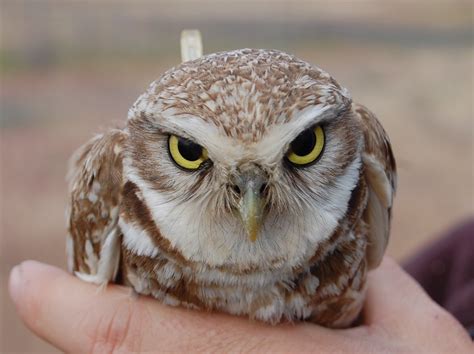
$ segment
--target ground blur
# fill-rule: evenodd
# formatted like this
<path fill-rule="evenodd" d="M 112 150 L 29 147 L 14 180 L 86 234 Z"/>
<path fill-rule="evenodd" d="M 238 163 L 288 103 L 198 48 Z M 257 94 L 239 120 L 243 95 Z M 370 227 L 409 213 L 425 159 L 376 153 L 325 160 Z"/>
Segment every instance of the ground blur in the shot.
<path fill-rule="evenodd" d="M 34 259 L 64 267 L 65 230 L 64 211 L 67 196 L 65 178 L 68 158 L 75 149 L 97 132 L 124 125 L 127 109 L 152 80 L 179 61 L 179 34 L 182 28 L 201 28 L 206 53 L 245 47 L 275 48 L 290 52 L 325 69 L 351 91 L 354 99 L 370 107 L 378 116 L 390 136 L 398 163 L 399 187 L 395 204 L 392 234 L 388 253 L 397 259 L 402 260 L 458 222 L 473 214 L 473 91 L 472 2 L 454 1 L 389 2 L 314 1 L 244 2 L 222 1 L 170 2 L 133 1 L 88 1 L 58 2 L 52 1 L 1 1 L 0 6 L 1 37 L 0 60 L 1 173 L 0 296 L 1 304 L 0 351 L 53 351 L 52 347 L 29 334 L 18 318 L 7 295 L 6 282 L 11 267 L 25 259 Z"/>

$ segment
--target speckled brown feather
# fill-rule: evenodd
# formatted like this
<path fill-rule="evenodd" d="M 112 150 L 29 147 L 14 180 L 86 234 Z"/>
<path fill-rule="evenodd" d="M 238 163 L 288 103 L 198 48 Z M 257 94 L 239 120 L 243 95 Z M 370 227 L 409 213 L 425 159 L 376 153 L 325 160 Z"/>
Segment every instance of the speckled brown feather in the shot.
<path fill-rule="evenodd" d="M 396 164 L 389 139 L 384 129 L 373 113 L 365 107 L 359 104 L 355 104 L 353 108 L 359 119 L 363 128 L 364 136 L 364 148 L 363 159 L 365 166 L 365 177 L 369 186 L 369 202 L 364 214 L 364 219 L 370 229 L 368 235 L 369 242 L 367 254 L 368 264 L 371 269 L 377 267 L 380 263 L 388 243 L 392 209 L 394 195 L 396 191 L 397 179 Z"/>
<path fill-rule="evenodd" d="M 104 134 L 96 136 L 78 150 L 71 159 L 68 179 L 70 183 L 70 196 L 68 221 L 69 241 L 73 251 L 67 255 L 73 259 L 69 267 L 71 271 L 87 274 L 97 274 L 102 247 L 111 231 L 117 228 L 118 213 L 122 198 L 122 153 L 127 134 L 120 130 L 112 130 Z"/>
<path fill-rule="evenodd" d="M 365 153 L 374 156 L 378 162 L 382 165 L 385 173 L 390 183 L 393 193 L 395 193 L 397 184 L 396 163 L 393 153 L 389 138 L 383 127 L 374 114 L 366 107 L 360 104 L 354 104 L 353 109 L 358 116 L 362 124 L 364 134 L 365 146 Z"/>
<path fill-rule="evenodd" d="M 295 112 L 311 105 L 342 107 L 350 105 L 350 98 L 347 91 L 326 72 L 291 55 L 277 50 L 249 49 L 243 49 L 235 51 L 215 53 L 183 64 L 166 72 L 157 80 L 151 84 L 149 88 L 135 103 L 130 110 L 129 119 L 142 119 L 146 116 L 171 111 L 176 117 L 192 115 L 215 125 L 226 135 L 243 141 L 254 142 L 263 136 L 269 127 L 291 121 Z"/>

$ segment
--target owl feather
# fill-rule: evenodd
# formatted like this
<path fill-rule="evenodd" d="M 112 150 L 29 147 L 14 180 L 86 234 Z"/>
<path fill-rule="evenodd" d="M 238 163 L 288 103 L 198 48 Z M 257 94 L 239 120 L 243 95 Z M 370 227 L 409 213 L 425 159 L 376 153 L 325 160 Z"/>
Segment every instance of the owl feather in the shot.
<path fill-rule="evenodd" d="M 106 283 L 115 279 L 119 268 L 121 235 L 117 226 L 122 195 L 122 168 L 123 148 L 127 138 L 126 134 L 120 130 L 112 130 L 107 133 L 95 137 L 77 151 L 71 159 L 69 179 L 70 183 L 70 199 L 68 221 L 68 265 L 69 271 L 73 271 L 81 279 L 98 284 Z"/>
<path fill-rule="evenodd" d="M 365 148 L 363 154 L 363 159 L 365 167 L 365 177 L 368 182 L 369 192 L 369 199 L 364 216 L 365 222 L 369 225 L 367 256 L 367 260 L 370 268 L 376 268 L 380 263 L 388 243 L 389 237 L 393 198 L 396 190 L 396 163 L 393 154 L 388 136 L 380 123 L 374 114 L 365 107 L 359 104 L 354 104 L 354 110 L 361 121 L 364 133 Z"/>

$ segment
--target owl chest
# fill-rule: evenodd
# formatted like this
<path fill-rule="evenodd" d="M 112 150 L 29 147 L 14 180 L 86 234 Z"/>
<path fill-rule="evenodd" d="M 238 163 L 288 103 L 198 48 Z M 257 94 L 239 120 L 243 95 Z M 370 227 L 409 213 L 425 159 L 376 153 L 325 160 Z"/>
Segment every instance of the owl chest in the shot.
<path fill-rule="evenodd" d="M 159 247 L 155 240 L 151 240 L 146 229 L 128 226 L 121 222 L 123 235 L 122 260 L 123 282 L 131 286 L 139 293 L 152 296 L 168 305 L 220 311 L 238 315 L 244 315 L 267 322 L 277 323 L 283 319 L 296 320 L 309 320 L 329 326 L 345 326 L 353 320 L 359 312 L 363 302 L 366 267 L 364 258 L 366 243 L 365 235 L 351 231 L 341 236 L 335 247 L 328 242 L 326 253 L 296 270 L 276 271 L 264 271 L 239 274 L 223 269 L 215 269 L 202 265 L 190 263 L 168 249 Z"/>
<path fill-rule="evenodd" d="M 172 245 L 169 240 L 162 235 L 138 188 L 129 182 L 124 187 L 123 201 L 119 219 L 119 227 L 122 234 L 122 281 L 131 286 L 139 293 L 152 296 L 169 305 L 220 311 L 238 315 L 244 315 L 267 322 L 277 323 L 283 319 L 298 320 L 309 320 L 329 326 L 343 326 L 349 324 L 358 314 L 363 302 L 366 267 L 365 260 L 367 230 L 361 218 L 366 198 L 365 188 L 356 188 L 349 203 L 350 207 L 343 221 L 328 239 L 317 244 L 308 259 L 293 266 L 240 272 L 234 268 L 212 267 L 200 262 L 191 262 Z"/>

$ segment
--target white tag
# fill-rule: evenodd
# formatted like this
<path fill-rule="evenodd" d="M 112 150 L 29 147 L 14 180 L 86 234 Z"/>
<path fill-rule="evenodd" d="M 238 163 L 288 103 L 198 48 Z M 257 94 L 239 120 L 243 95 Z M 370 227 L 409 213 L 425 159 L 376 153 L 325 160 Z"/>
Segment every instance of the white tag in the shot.
<path fill-rule="evenodd" d="M 196 59 L 202 56 L 203 54 L 202 40 L 201 35 L 199 30 L 183 30 L 181 34 L 181 58 L 183 62 Z"/>

